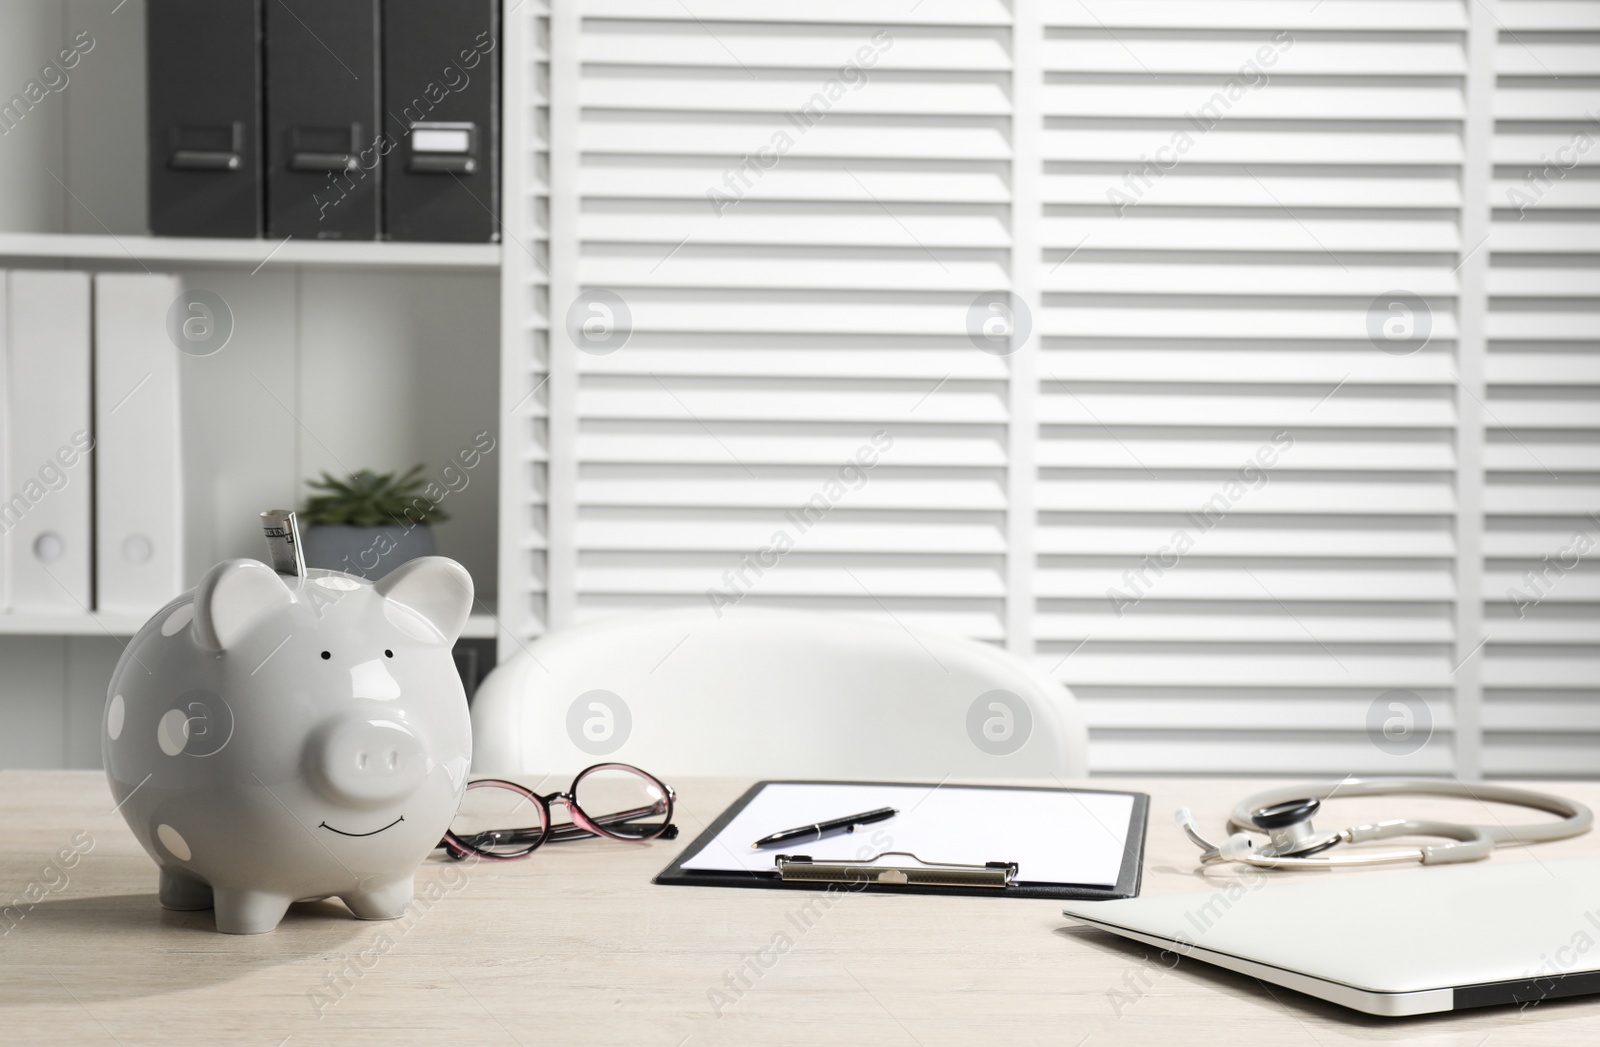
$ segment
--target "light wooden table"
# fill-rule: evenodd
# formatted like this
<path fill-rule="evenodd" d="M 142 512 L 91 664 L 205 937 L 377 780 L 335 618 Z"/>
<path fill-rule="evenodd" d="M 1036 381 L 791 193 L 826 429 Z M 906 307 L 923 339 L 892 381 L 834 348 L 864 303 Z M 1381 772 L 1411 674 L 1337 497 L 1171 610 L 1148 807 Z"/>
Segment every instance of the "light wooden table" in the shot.
<path fill-rule="evenodd" d="M 276 932 L 247 938 L 216 934 L 208 912 L 168 913 L 157 905 L 155 869 L 114 811 L 99 772 L 0 772 L 0 906 L 43 895 L 0 939 L 0 1042 L 7 1044 L 211 1045 L 573 1044 L 717 1045 L 840 1043 L 916 1047 L 981 1044 L 1345 1045 L 1377 1041 L 1487 1047 L 1600 1044 L 1600 998 L 1401 1020 L 1371 1018 L 1194 961 L 1167 970 L 1150 949 L 1068 923 L 1054 901 L 847 894 L 807 925 L 797 917 L 810 893 L 652 886 L 648 880 L 749 784 L 730 780 L 679 780 L 681 840 L 645 845 L 592 841 L 548 847 L 526 861 L 473 868 L 430 861 L 418 877 L 439 900 L 414 920 L 357 922 L 337 902 L 296 906 Z M 1153 794 L 1144 893 L 1203 889 L 1193 849 L 1171 824 L 1170 811 L 1184 803 L 1214 832 L 1231 804 L 1263 782 L 1102 779 L 1092 786 L 1138 788 Z M 1491 820 L 1476 803 L 1362 802 L 1360 818 L 1431 812 L 1460 820 Z M 1600 833 L 1537 848 L 1539 857 L 1600 853 Z M 1600 808 L 1600 782 L 1549 786 Z M 64 876 L 48 863 L 61 848 L 93 844 Z M 1527 849 L 1509 849 L 1493 861 L 1532 861 Z M 1385 875 L 1429 875 L 1429 870 L 1406 866 Z M 1507 823 L 1527 818 L 1527 811 L 1497 811 Z M 1339 801 L 1329 824 L 1346 824 Z"/>

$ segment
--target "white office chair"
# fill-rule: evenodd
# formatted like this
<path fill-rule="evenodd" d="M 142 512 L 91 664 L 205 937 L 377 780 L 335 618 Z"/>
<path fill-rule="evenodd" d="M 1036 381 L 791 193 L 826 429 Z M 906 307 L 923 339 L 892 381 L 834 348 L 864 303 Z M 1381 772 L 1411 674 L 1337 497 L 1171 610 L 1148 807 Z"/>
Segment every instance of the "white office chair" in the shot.
<path fill-rule="evenodd" d="M 1086 732 L 1069 691 L 1037 669 L 995 647 L 952 636 L 910 631 L 896 624 L 853 616 L 755 608 L 733 608 L 718 618 L 705 608 L 687 608 L 614 617 L 544 636 L 511 656 L 484 680 L 473 700 L 474 770 L 478 774 L 548 773 L 559 777 L 605 759 L 633 763 L 654 774 L 939 780 L 1072 778 L 1086 774 Z"/>

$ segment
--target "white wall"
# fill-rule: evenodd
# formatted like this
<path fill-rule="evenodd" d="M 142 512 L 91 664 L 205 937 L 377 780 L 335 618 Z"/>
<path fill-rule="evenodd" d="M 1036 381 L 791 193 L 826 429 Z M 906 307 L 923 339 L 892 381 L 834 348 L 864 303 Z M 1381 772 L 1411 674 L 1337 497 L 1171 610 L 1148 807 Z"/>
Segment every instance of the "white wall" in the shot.
<path fill-rule="evenodd" d="M 109 637 L 0 636 L 0 743 L 0 768 L 96 768 L 101 766 L 100 746 L 108 680 L 122 651 L 122 643 Z"/>
<path fill-rule="evenodd" d="M 10 0 L 4 7 L 4 30 L 0 35 L 0 105 L 11 105 L 31 81 L 46 87 L 47 95 L 0 137 L 0 230 L 24 232 L 140 233 L 146 230 L 144 0 Z M 45 79 L 44 69 L 81 38 L 88 49 L 70 69 L 58 68 Z"/>

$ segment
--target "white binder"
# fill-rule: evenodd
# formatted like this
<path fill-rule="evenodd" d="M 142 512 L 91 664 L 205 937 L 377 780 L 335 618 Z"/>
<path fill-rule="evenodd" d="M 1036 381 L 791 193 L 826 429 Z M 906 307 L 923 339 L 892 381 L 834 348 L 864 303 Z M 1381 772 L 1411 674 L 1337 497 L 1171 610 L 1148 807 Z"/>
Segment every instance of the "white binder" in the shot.
<path fill-rule="evenodd" d="M 8 533 L 7 555 L 12 611 L 86 613 L 91 603 L 91 547 L 90 286 L 88 273 L 73 271 L 12 271 L 6 276 L 9 367 L 7 456 L 9 464 L 0 524 Z"/>
<path fill-rule="evenodd" d="M 96 565 L 96 609 L 104 611 L 150 614 L 183 590 L 183 512 L 180 428 L 179 351 L 167 333 L 167 311 L 182 290 L 178 277 L 162 274 L 100 274 L 95 275 Z"/>

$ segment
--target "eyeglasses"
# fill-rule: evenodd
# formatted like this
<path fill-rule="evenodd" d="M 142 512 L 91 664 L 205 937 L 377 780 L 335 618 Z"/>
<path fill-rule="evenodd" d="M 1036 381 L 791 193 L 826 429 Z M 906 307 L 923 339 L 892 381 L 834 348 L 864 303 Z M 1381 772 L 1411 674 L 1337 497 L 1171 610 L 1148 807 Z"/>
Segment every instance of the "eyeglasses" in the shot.
<path fill-rule="evenodd" d="M 470 856 L 493 860 L 512 860 L 525 857 L 543 844 L 598 836 L 614 840 L 633 841 L 676 838 L 678 830 L 671 822 L 675 794 L 668 786 L 639 768 L 619 763 L 600 763 L 580 771 L 567 790 L 541 795 L 517 783 L 499 779 L 478 779 L 468 784 L 458 813 L 440 844 L 452 859 L 463 860 Z M 564 808 L 565 820 L 557 819 L 552 812 L 552 804 Z"/>

